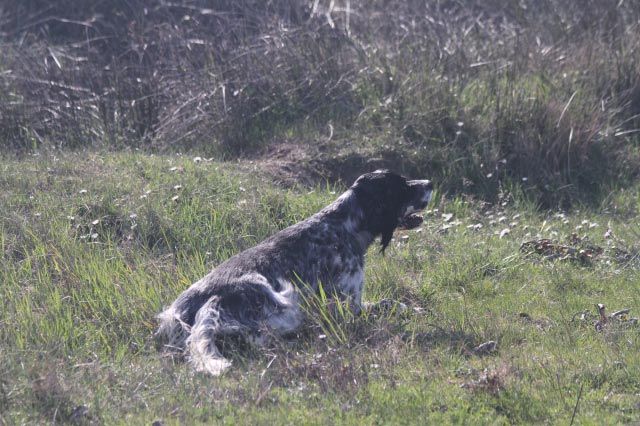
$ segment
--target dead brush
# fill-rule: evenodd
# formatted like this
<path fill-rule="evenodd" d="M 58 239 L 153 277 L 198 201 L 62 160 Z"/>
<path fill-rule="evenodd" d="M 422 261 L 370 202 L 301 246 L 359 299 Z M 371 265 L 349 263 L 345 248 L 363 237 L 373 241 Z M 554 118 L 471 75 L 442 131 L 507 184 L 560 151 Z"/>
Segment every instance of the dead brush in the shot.
<path fill-rule="evenodd" d="M 596 331 L 602 332 L 608 334 L 613 334 L 628 331 L 638 326 L 638 318 L 630 316 L 631 310 L 630 308 L 623 309 L 615 311 L 608 315 L 606 313 L 606 308 L 604 304 L 599 303 L 595 305 L 597 313 L 589 310 L 585 310 L 577 313 L 572 316 L 572 322 L 578 318 L 581 324 L 586 324 L 591 323 Z"/>
<path fill-rule="evenodd" d="M 508 378 L 514 374 L 511 368 L 506 363 L 493 368 L 486 368 L 478 374 L 478 378 L 475 380 L 463 383 L 459 387 L 475 392 L 485 392 L 495 396 L 506 387 Z"/>
<path fill-rule="evenodd" d="M 171 2 L 134 0 L 86 1 L 80 7 L 71 1 L 26 0 L 5 5 L 0 22 L 0 136 L 4 148 L 21 152 L 55 148 L 134 148 L 170 152 L 194 149 L 225 158 L 255 155 L 282 141 L 303 140 L 302 146 L 321 145 L 334 168 L 337 156 L 367 153 L 415 174 L 438 169 L 443 191 L 475 193 L 487 199 L 496 198 L 502 184 L 527 179 L 526 192 L 543 206 L 568 205 L 576 199 L 592 201 L 598 188 L 631 183 L 639 171 L 635 144 L 640 124 L 638 37 L 639 8 L 635 2 L 570 2 L 552 0 L 542 5 L 533 0 L 503 3 L 486 0 L 468 0 L 456 2 L 374 1 L 322 2 L 268 1 Z"/>

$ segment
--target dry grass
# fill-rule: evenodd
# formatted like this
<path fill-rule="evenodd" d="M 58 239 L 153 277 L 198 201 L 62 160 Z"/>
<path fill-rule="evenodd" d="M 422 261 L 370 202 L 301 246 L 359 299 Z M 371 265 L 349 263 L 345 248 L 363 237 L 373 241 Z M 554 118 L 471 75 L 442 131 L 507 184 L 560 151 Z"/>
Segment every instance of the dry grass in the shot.
<path fill-rule="evenodd" d="M 191 151 L 223 159 L 271 153 L 270 146 L 284 142 L 303 145 L 326 177 L 350 180 L 352 169 L 386 165 L 416 175 L 430 174 L 440 182 L 444 191 L 474 193 L 495 201 L 504 185 L 516 185 L 544 206 L 595 201 L 612 185 L 625 186 L 638 174 L 638 140 L 640 121 L 639 7 L 632 2 L 586 1 L 512 1 L 468 0 L 452 2 L 380 1 L 317 2 L 275 1 L 198 2 L 86 1 L 79 8 L 74 2 L 30 0 L 6 6 L 0 25 L 2 49 L 0 56 L 0 144 L 12 150 L 94 147 L 139 148 L 155 151 Z"/>

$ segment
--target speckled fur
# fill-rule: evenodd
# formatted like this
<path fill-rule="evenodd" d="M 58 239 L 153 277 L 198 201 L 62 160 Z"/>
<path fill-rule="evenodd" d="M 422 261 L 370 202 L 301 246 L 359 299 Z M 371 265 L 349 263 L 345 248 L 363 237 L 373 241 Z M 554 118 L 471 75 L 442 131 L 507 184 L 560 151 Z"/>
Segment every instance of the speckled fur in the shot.
<path fill-rule="evenodd" d="M 405 215 L 425 208 L 431 196 L 433 186 L 427 180 L 410 181 L 390 171 L 380 170 L 362 176 L 339 198 L 316 214 L 275 234 L 256 246 L 230 258 L 183 292 L 174 303 L 158 316 L 160 324 L 157 334 L 165 348 L 183 352 L 196 369 L 218 375 L 230 365 L 216 346 L 216 339 L 228 335 L 242 335 L 260 344 L 266 335 L 286 335 L 298 330 L 303 320 L 303 313 L 300 307 L 301 300 L 317 291 L 320 282 L 327 293 L 337 295 L 349 303 L 356 314 L 361 310 L 364 281 L 364 254 L 376 237 L 380 236 L 382 251 L 387 247 L 395 229 Z"/>

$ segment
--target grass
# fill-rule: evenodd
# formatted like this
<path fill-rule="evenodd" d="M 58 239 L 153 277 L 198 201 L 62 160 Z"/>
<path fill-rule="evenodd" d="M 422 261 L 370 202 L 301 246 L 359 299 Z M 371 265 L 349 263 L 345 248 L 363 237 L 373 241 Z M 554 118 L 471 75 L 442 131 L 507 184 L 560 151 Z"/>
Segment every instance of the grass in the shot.
<path fill-rule="evenodd" d="M 564 212 L 539 211 L 522 193 L 503 194 L 501 203 L 487 204 L 471 199 L 437 196 L 420 231 L 399 232 L 384 256 L 372 247 L 367 259 L 365 300 L 374 301 L 387 297 L 407 303 L 408 312 L 368 313 L 354 319 L 343 311 L 339 322 L 320 309 L 296 340 L 278 342 L 264 349 L 233 353 L 234 368 L 218 379 L 196 374 L 180 361 L 161 356 L 153 344 L 154 316 L 183 289 L 222 260 L 315 211 L 332 200 L 342 188 L 332 186 L 277 188 L 249 162 L 194 161 L 189 156 L 122 153 L 60 153 L 56 155 L 0 159 L 0 334 L 0 424 L 214 424 L 634 424 L 640 421 L 640 342 L 638 325 L 611 321 L 599 332 L 592 324 L 598 318 L 595 304 L 605 304 L 608 312 L 631 307 L 630 317 L 640 313 L 638 246 L 637 188 L 614 192 L 597 206 Z M 605 252 L 592 261 L 549 260 L 520 251 L 521 243 L 545 237 L 567 246 L 574 232 Z M 498 345 L 486 354 L 474 348 L 491 340 Z"/>
<path fill-rule="evenodd" d="M 638 164 L 640 110 L 638 6 L 634 2 L 524 1 L 463 0 L 455 2 L 355 1 L 346 2 L 253 1 L 211 2 L 86 1 L 81 7 L 70 1 L 27 0 L 8 6 L 0 25 L 0 309 L 0 426 L 18 424 L 635 424 L 640 422 L 640 367 L 638 326 L 627 318 L 638 315 Z M 324 308 L 332 295 L 320 294 L 309 303 L 307 325 L 298 338 L 265 348 L 231 352 L 235 366 L 221 378 L 206 377 L 155 351 L 155 315 L 186 287 L 223 260 L 327 205 L 360 172 L 382 166 L 435 180 L 439 188 L 421 229 L 397 234 L 385 257 L 372 247 L 367 257 L 365 300 L 395 299 L 409 305 L 408 311 L 366 312 L 361 316 Z M 606 305 L 606 314 L 628 307 L 632 313 L 603 321 L 595 305 Z"/>

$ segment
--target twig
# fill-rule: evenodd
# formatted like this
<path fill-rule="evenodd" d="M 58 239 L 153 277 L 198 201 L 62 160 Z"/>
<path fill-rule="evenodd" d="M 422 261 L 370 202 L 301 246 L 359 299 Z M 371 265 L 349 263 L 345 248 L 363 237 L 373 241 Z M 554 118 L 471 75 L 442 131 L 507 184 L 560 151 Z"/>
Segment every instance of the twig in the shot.
<path fill-rule="evenodd" d="M 640 129 L 630 129 L 632 130 L 620 131 L 615 133 L 614 136 L 621 136 L 629 134 L 636 133 L 640 132 Z"/>
<path fill-rule="evenodd" d="M 559 118 L 556 125 L 556 128 L 559 127 L 561 121 L 568 108 L 573 100 L 577 93 L 577 91 L 574 91 L 569 100 L 563 109 Z"/>
<path fill-rule="evenodd" d="M 267 394 L 270 390 L 273 384 L 273 382 L 270 382 L 265 390 L 261 392 L 260 393 L 256 399 L 255 404 L 257 406 L 259 406 L 261 402 L 261 401 Z"/>
<path fill-rule="evenodd" d="M 263 378 L 266 372 L 270 367 L 277 357 L 277 355 L 274 355 L 272 359 L 269 362 L 266 367 L 262 372 L 260 376 L 261 380 Z"/>
<path fill-rule="evenodd" d="M 581 386 L 579 392 L 574 408 L 570 424 L 570 426 L 573 426 L 576 414 L 577 413 L 579 404 L 583 390 L 584 382 L 580 384 L 582 385 Z"/>
<path fill-rule="evenodd" d="M 346 20 L 345 29 L 348 37 L 350 37 L 350 15 L 351 11 L 350 0 L 347 0 L 346 3 Z"/>

